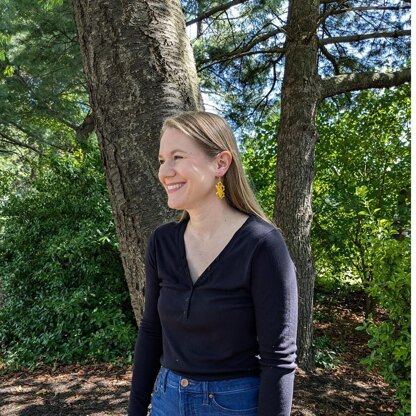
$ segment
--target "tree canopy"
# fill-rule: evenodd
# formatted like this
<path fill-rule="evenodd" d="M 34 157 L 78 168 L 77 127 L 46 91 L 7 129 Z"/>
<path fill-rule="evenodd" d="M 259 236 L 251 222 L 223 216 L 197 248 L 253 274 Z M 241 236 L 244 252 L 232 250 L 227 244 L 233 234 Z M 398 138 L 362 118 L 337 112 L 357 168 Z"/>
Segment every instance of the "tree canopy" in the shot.
<path fill-rule="evenodd" d="M 71 8 L 68 1 L 50 8 L 43 2 L 1 0 L 2 17 L 0 27 L 0 153 L 12 158 L 16 163 L 34 161 L 49 151 L 64 153 L 78 147 L 81 142 L 86 141 L 94 126 L 91 118 L 87 117 L 89 110 L 88 96 L 80 58 L 79 48 Z"/>
<path fill-rule="evenodd" d="M 284 70 L 285 55 L 287 47 L 287 19 L 289 2 L 278 0 L 263 1 L 243 0 L 217 4 L 210 2 L 185 2 L 184 6 L 188 25 L 199 24 L 193 43 L 202 90 L 220 98 L 221 108 L 240 126 L 252 118 L 256 120 L 268 112 L 279 99 Z M 319 14 L 314 33 L 305 33 L 305 37 L 314 36 L 318 37 L 318 73 L 323 79 L 335 76 L 368 73 L 360 77 L 362 81 L 371 79 L 370 74 L 375 71 L 393 72 L 408 67 L 410 43 L 410 2 L 393 0 L 386 0 L 376 3 L 366 0 L 344 0 L 332 1 L 322 0 L 319 7 Z M 334 85 L 327 84 L 325 96 L 331 95 L 343 88 L 340 84 L 343 78 L 337 78 L 338 82 Z"/>
<path fill-rule="evenodd" d="M 410 81 L 410 1 L 325 0 L 306 2 L 298 0 L 234 0 L 227 2 L 183 1 L 182 5 L 193 48 L 200 85 L 209 102 L 232 123 L 243 143 L 246 167 L 266 209 L 282 229 L 297 267 L 300 292 L 299 363 L 306 368 L 313 368 L 312 318 L 315 264 L 312 248 L 319 257 L 316 262 L 317 277 L 328 276 L 337 270 L 338 275 L 360 277 L 370 297 L 392 313 L 392 325 L 379 330 L 370 322 L 365 327 L 373 336 L 375 348 L 397 361 L 385 375 L 398 386 L 407 376 L 407 349 L 392 349 L 385 342 L 406 326 L 392 304 L 404 309 L 408 298 L 397 300 L 399 293 L 388 290 L 380 283 L 386 276 L 373 260 L 398 270 L 393 280 L 407 295 L 408 211 L 409 190 L 408 89 L 386 90 L 379 94 L 370 89 L 397 87 Z M 34 202 L 33 218 L 44 214 L 42 202 L 37 198 L 42 178 L 60 174 L 53 169 L 56 159 L 97 152 L 94 143 L 98 139 L 126 276 L 136 317 L 140 316 L 143 294 L 142 262 L 145 242 L 151 228 L 170 215 L 163 206 L 163 192 L 156 187 L 156 148 L 161 119 L 175 112 L 199 107 L 196 74 L 184 34 L 184 21 L 177 1 L 172 9 L 157 1 L 144 11 L 140 1 L 119 5 L 67 0 L 46 2 L 1 0 L 0 47 L 0 206 L 4 211 L 2 237 L 21 220 L 12 216 L 10 201 L 17 207 Z M 9 267 L 20 267 L 13 257 L 20 249 L 14 247 Z M 50 201 L 47 213 L 59 216 Z M 406 344 L 405 336 L 393 345 Z M 408 394 L 406 381 L 403 396 Z M 79 174 L 73 179 L 82 182 Z"/>

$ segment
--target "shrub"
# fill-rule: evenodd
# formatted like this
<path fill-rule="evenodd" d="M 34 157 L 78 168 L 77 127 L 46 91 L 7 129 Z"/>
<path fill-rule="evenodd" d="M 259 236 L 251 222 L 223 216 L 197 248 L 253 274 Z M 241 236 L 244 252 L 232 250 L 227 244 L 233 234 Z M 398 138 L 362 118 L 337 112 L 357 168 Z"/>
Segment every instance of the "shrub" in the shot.
<path fill-rule="evenodd" d="M 371 354 L 365 361 L 370 368 L 376 368 L 390 385 L 396 389 L 396 398 L 401 402 L 401 409 L 398 414 L 403 415 L 410 414 L 410 355 L 411 351 L 410 334 L 410 238 L 398 239 L 392 238 L 398 233 L 393 228 L 392 222 L 384 220 L 379 220 L 373 233 L 370 233 L 369 239 L 372 249 L 372 264 L 373 278 L 365 289 L 370 296 L 377 301 L 378 305 L 386 314 L 386 319 L 378 323 L 370 316 L 359 329 L 365 329 L 371 337 L 368 345 L 372 350 Z"/>
<path fill-rule="evenodd" d="M 313 344 L 315 360 L 316 366 L 327 369 L 333 369 L 340 365 L 339 354 L 344 351 L 344 347 L 342 344 L 332 341 L 327 335 L 323 335 L 314 338 Z"/>
<path fill-rule="evenodd" d="M 109 361 L 128 357 L 133 344 L 136 331 L 118 249 L 98 151 L 85 154 L 80 151 L 65 157 L 51 157 L 39 176 L 30 187 L 10 191 L 3 201 L 0 234 L 0 279 L 5 302 L 0 309 L 0 348 L 3 364 L 7 367 L 27 366 L 33 368 L 42 363 L 69 363 L 91 361 Z"/>

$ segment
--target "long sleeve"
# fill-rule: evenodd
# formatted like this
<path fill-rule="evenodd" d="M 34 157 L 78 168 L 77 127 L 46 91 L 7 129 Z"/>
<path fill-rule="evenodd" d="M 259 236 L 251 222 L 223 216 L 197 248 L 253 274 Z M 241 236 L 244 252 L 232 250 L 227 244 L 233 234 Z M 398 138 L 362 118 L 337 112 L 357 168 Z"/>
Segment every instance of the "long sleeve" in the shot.
<path fill-rule="evenodd" d="M 163 352 L 162 345 L 162 336 L 161 325 L 157 308 L 159 293 L 159 279 L 158 279 L 154 248 L 154 235 L 152 235 L 147 248 L 145 264 L 146 272 L 145 301 L 145 306 L 144 313 L 139 326 L 138 336 L 136 342 L 134 356 L 132 381 L 128 409 L 128 416 L 146 416 L 148 406 L 151 400 L 151 395 L 156 377 L 160 368 L 160 358 Z"/>
<path fill-rule="evenodd" d="M 291 259 L 282 235 L 276 229 L 266 235 L 259 243 L 253 255 L 252 266 L 252 279 L 251 286 L 255 312 L 256 325 L 259 348 L 261 375 L 258 416 L 286 416 L 290 415 L 293 394 L 294 374 L 296 366 L 297 296 L 297 288 L 295 267 Z"/>

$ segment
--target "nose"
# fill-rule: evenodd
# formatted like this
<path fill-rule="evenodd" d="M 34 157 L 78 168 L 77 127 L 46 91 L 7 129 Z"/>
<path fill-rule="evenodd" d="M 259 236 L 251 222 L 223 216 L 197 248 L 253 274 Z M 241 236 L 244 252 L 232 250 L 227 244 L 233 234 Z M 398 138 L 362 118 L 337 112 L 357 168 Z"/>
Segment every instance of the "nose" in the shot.
<path fill-rule="evenodd" d="M 170 161 L 165 161 L 164 163 L 159 166 L 159 170 L 158 174 L 159 178 L 161 181 L 166 177 L 171 177 L 175 175 L 176 173 Z"/>

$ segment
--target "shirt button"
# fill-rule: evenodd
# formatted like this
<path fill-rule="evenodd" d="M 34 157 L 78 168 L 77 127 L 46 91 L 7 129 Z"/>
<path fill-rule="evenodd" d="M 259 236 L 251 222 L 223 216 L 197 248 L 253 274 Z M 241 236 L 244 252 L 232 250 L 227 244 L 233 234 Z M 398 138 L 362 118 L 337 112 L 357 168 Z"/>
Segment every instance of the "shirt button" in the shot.
<path fill-rule="evenodd" d="M 186 387 L 189 385 L 189 381 L 187 379 L 183 379 L 180 381 L 180 385 L 185 388 Z"/>

